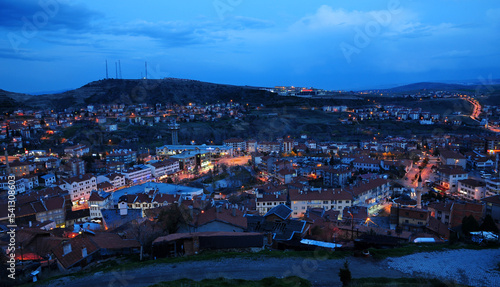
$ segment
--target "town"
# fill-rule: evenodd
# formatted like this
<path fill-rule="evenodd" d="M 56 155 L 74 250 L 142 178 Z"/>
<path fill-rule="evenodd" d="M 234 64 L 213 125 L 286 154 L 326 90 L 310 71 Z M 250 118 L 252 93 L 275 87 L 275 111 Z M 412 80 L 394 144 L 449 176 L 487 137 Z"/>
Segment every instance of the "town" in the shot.
<path fill-rule="evenodd" d="M 451 132 L 389 135 L 382 130 L 353 140 L 317 139 L 312 133 L 284 134 L 275 138 L 248 138 L 238 137 L 186 140 L 182 130 L 191 123 L 231 120 L 242 121 L 260 111 L 267 117 L 274 117 L 263 107 L 232 101 L 215 104 L 138 104 L 89 105 L 82 109 L 50 110 L 31 110 L 19 109 L 1 116 L 2 162 L 0 179 L 2 202 L 0 212 L 1 227 L 5 236 L 12 226 L 16 226 L 15 267 L 24 280 L 86 269 L 99 264 L 103 260 L 120 256 L 138 256 L 142 260 L 153 260 L 157 258 L 190 256 L 215 250 L 238 250 L 242 252 L 269 250 L 312 250 L 319 248 L 351 251 L 369 257 L 371 248 L 392 248 L 410 243 L 426 243 L 465 242 L 479 244 L 498 241 L 500 213 L 500 180 L 498 176 L 498 153 L 500 149 L 500 136 L 495 134 L 498 124 L 500 106 L 480 106 L 473 96 L 443 92 L 425 95 L 407 95 L 419 101 L 429 101 L 444 97 L 473 103 L 472 113 L 464 115 L 459 112 L 447 115 L 418 108 L 376 102 L 374 94 L 363 106 L 350 107 L 345 105 L 313 107 L 311 111 L 320 114 L 338 114 L 338 125 L 360 126 L 363 122 L 400 122 L 453 127 Z M 475 129 L 489 135 L 480 137 L 453 131 L 470 123 L 477 123 Z M 293 96 L 322 97 L 328 94 L 301 87 Z M 147 140 L 130 132 L 141 127 L 157 129 Z M 290 97 L 283 86 L 279 96 Z M 9 202 L 15 195 L 15 204 Z"/>

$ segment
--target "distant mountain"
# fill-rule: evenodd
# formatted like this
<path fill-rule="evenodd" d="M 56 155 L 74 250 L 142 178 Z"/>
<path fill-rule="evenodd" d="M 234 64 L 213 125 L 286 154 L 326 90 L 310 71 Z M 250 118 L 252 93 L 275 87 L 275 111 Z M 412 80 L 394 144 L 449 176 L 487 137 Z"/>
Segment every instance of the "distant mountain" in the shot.
<path fill-rule="evenodd" d="M 498 80 L 493 81 L 487 81 L 483 84 L 480 82 L 475 82 L 477 83 L 470 82 L 466 84 L 448 83 L 426 82 L 415 83 L 396 87 L 388 89 L 378 90 L 381 91 L 396 93 L 412 92 L 419 91 L 481 91 L 495 89 L 499 89 L 500 85 L 498 85 Z"/>

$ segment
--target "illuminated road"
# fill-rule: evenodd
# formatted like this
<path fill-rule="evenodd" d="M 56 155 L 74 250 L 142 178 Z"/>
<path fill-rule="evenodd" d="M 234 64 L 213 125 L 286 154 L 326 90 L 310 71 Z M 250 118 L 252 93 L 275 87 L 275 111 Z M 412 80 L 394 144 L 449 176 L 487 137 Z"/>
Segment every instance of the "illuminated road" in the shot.
<path fill-rule="evenodd" d="M 473 111 L 471 115 L 470 114 L 470 118 L 478 122 L 480 122 L 479 119 L 480 113 L 481 115 L 482 108 L 479 102 L 475 99 L 471 97 L 465 97 L 467 98 L 463 98 L 473 105 Z M 500 127 L 491 125 L 487 125 L 489 126 L 487 128 L 491 131 L 496 133 L 500 133 Z"/>

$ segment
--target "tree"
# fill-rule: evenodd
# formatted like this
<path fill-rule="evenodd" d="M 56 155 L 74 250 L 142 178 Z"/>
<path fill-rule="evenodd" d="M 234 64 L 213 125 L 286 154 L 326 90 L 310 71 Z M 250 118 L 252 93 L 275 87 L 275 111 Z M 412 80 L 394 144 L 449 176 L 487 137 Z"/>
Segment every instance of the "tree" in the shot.
<path fill-rule="evenodd" d="M 472 232 L 480 230 L 479 229 L 479 225 L 475 218 L 471 215 L 464 217 L 462 221 L 462 231 L 465 235 L 469 235 L 471 231 Z"/>
<path fill-rule="evenodd" d="M 413 163 L 416 164 L 420 159 L 421 158 L 417 155 L 416 155 L 412 157 Z"/>
<path fill-rule="evenodd" d="M 349 263 L 346 259 L 344 263 L 344 268 L 340 268 L 339 272 L 339 276 L 343 286 L 349 286 L 351 282 L 352 278 L 351 272 L 349 268 Z"/>
<path fill-rule="evenodd" d="M 161 211 L 158 217 L 158 221 L 166 232 L 169 234 L 176 233 L 181 226 L 190 223 L 192 219 L 190 215 L 183 206 L 180 206 L 176 204 L 170 204 Z"/>
<path fill-rule="evenodd" d="M 440 152 L 438 148 L 435 148 L 434 153 L 433 151 L 433 156 L 437 156 L 436 157 L 440 155 Z"/>
<path fill-rule="evenodd" d="M 499 230 L 493 219 L 491 215 L 487 214 L 489 215 L 486 215 L 482 223 L 479 228 L 482 231 L 490 231 L 494 233 L 498 233 L 499 231 Z"/>

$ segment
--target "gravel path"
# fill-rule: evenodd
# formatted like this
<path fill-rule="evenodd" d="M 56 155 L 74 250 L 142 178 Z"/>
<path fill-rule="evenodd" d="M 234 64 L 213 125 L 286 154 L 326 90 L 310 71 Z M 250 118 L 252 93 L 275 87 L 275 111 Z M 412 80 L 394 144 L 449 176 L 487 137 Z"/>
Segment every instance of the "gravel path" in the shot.
<path fill-rule="evenodd" d="M 227 259 L 151 265 L 140 268 L 124 271 L 118 271 L 105 273 L 99 272 L 92 275 L 77 278 L 67 277 L 52 281 L 44 286 L 64 286 L 87 287 L 92 284 L 96 286 L 147 286 L 164 281 L 170 281 L 185 278 L 196 280 L 222 277 L 235 279 L 258 280 L 267 277 L 279 277 L 298 276 L 311 281 L 314 286 L 341 286 L 338 274 L 339 269 L 343 266 L 344 259 L 332 260 L 325 260 L 321 258 L 267 258 L 257 259 L 227 258 Z M 490 250 L 458 250 L 442 252 L 420 253 L 407 256 L 376 261 L 370 258 L 348 258 L 353 278 L 380 277 L 387 277 L 394 278 L 420 276 L 427 278 L 435 278 L 473 286 L 500 286 L 500 272 L 496 269 L 500 260 L 500 248 Z"/>
<path fill-rule="evenodd" d="M 440 279 L 467 285 L 472 286 L 483 286 L 487 287 L 494 286 L 500 286 L 500 271 L 498 270 L 500 261 L 500 249 L 470 250 L 465 249 L 461 250 L 456 250 L 441 252 L 419 253 L 402 257 L 394 258 L 389 258 L 386 260 L 389 268 L 401 271 L 411 276 L 421 276 L 430 278 L 435 277 Z"/>

